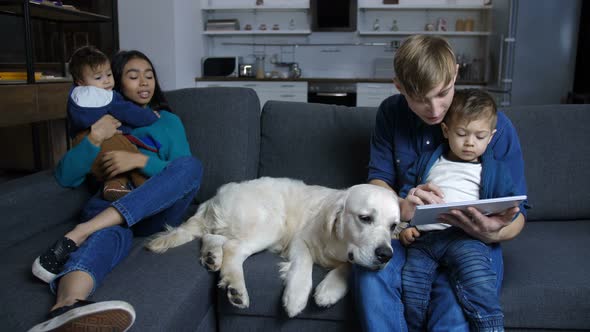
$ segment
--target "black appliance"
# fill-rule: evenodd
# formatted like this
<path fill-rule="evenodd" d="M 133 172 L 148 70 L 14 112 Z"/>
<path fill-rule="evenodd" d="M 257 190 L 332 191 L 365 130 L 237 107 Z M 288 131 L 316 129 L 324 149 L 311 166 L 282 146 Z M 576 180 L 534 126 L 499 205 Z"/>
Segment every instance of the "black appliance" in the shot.
<path fill-rule="evenodd" d="M 230 56 L 226 57 L 206 57 L 202 59 L 202 77 L 237 77 L 239 72 L 239 66 L 240 58 L 235 56 Z"/>
<path fill-rule="evenodd" d="M 356 83 L 328 82 L 316 82 L 310 81 L 308 84 L 308 103 L 317 103 L 338 105 L 356 107 Z"/>
<path fill-rule="evenodd" d="M 311 8 L 312 22 L 312 31 L 319 32 L 341 32 L 356 31 L 357 25 L 357 0 L 311 0 L 310 4 Z"/>

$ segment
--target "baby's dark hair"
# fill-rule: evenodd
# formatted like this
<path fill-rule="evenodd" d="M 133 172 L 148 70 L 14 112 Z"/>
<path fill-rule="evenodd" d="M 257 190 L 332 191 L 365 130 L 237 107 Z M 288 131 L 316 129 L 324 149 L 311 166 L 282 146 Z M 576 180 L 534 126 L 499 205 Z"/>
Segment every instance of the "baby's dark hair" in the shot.
<path fill-rule="evenodd" d="M 459 118 L 470 120 L 486 117 L 491 119 L 491 128 L 495 129 L 497 122 L 497 108 L 494 99 L 486 92 L 480 89 L 469 88 L 471 89 L 466 89 L 456 90 L 451 104 L 448 111 L 445 116 L 443 122 L 448 125 L 450 122 Z"/>
<path fill-rule="evenodd" d="M 71 75 L 74 82 L 75 83 L 80 80 L 82 80 L 83 72 L 83 67 L 88 66 L 94 70 L 99 66 L 105 64 L 110 64 L 109 58 L 102 52 L 94 46 L 84 46 L 77 49 L 72 55 L 69 62 L 69 71 Z"/>

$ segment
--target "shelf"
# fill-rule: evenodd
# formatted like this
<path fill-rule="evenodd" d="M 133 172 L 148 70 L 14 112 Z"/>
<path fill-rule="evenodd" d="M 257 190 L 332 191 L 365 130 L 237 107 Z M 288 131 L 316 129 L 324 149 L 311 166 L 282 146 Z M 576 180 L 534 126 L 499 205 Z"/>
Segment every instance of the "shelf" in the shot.
<path fill-rule="evenodd" d="M 0 127 L 12 126 L 56 119 L 61 119 L 66 118 L 66 105 L 69 92 L 71 88 L 71 83 L 57 83 L 55 84 L 23 84 L 9 85 L 0 84 L 0 98 L 7 107 L 3 109 L 0 121 Z"/>
<path fill-rule="evenodd" d="M 71 83 L 73 79 L 60 77 L 58 78 L 45 78 L 37 79 L 34 84 L 53 83 Z M 26 80 L 0 80 L 0 85 L 13 85 L 24 84 L 28 84 Z"/>
<path fill-rule="evenodd" d="M 487 36 L 491 35 L 491 32 L 479 31 L 466 32 L 462 31 L 358 31 L 359 35 L 364 36 L 405 36 L 417 34 L 429 35 L 452 36 L 462 37 L 479 36 Z"/>
<path fill-rule="evenodd" d="M 492 5 L 407 5 L 401 4 L 399 5 L 372 5 L 359 7 L 359 10 L 447 10 L 451 11 L 460 10 L 487 10 L 492 9 Z"/>
<path fill-rule="evenodd" d="M 234 6 L 215 6 L 205 7 L 201 10 L 208 11 L 290 11 L 299 10 L 306 11 L 310 8 L 305 6 L 293 5 L 286 4 L 279 6 L 259 6 L 255 7 L 251 6 L 240 6 L 242 7 Z"/>
<path fill-rule="evenodd" d="M 311 34 L 311 30 L 268 30 L 264 31 L 256 30 L 238 30 L 234 31 L 204 31 L 203 34 L 205 35 L 214 36 L 227 35 L 227 36 L 234 35 L 232 36 L 239 35 L 307 35 Z"/>
<path fill-rule="evenodd" d="M 263 0 L 261 5 L 255 5 L 259 1 L 251 0 L 238 0 L 234 1 L 220 0 L 201 0 L 201 9 L 205 11 L 276 11 L 309 10 L 310 6 L 310 0 Z"/>
<path fill-rule="evenodd" d="M 89 12 L 65 8 L 57 6 L 36 3 L 36 2 L 29 1 L 30 17 L 32 18 L 60 22 L 107 22 L 112 21 L 110 17 Z M 22 4 L 4 4 L 0 6 L 0 14 L 16 15 L 18 16 L 22 15 Z"/>

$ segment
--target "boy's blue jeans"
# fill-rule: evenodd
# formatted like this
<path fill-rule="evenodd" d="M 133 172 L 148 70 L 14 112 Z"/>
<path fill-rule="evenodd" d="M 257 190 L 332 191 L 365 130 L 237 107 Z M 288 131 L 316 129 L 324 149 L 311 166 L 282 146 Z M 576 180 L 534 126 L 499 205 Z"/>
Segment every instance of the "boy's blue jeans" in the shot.
<path fill-rule="evenodd" d="M 72 253 L 63 270 L 51 283 L 51 289 L 55 293 L 59 278 L 72 271 L 85 271 L 93 278 L 94 284 L 91 295 L 100 284 L 106 275 L 128 255 L 131 248 L 133 235 L 146 236 L 163 230 L 163 225 L 178 226 L 181 222 L 185 212 L 199 189 L 202 175 L 202 166 L 199 160 L 193 157 L 181 157 L 172 161 L 159 173 L 152 177 L 142 185 L 115 202 L 104 201 L 99 193 L 91 198 L 83 209 L 81 215 L 81 220 L 86 222 L 110 206 L 118 210 L 124 218 L 124 224 L 110 227 L 97 231 L 87 238 L 77 251 Z"/>
<path fill-rule="evenodd" d="M 496 273 L 492 266 L 491 248 L 482 242 L 469 236 L 460 229 L 455 227 L 451 227 L 444 230 L 427 232 L 422 232 L 420 237 L 407 248 L 406 262 L 402 270 L 402 301 L 405 307 L 405 316 L 409 331 L 422 331 L 426 325 L 428 307 L 430 303 L 430 294 L 437 270 L 441 266 L 445 268 L 451 285 L 467 319 L 473 331 L 503 331 L 503 315 L 499 300 Z"/>
<path fill-rule="evenodd" d="M 352 283 L 353 293 L 355 301 L 355 306 L 364 331 L 386 331 L 395 332 L 408 330 L 404 314 L 404 306 L 402 302 L 402 269 L 406 261 L 406 250 L 397 239 L 391 241 L 394 252 L 393 257 L 385 268 L 379 271 L 372 271 L 353 265 Z M 468 322 L 456 297 L 445 269 L 441 268 L 436 270 L 430 294 L 430 302 L 428 308 L 425 329 L 429 331 L 457 331 L 466 332 L 470 331 Z M 503 263 L 500 245 L 491 245 L 492 267 L 497 277 L 496 286 L 496 295 L 499 294 L 503 275 Z"/>

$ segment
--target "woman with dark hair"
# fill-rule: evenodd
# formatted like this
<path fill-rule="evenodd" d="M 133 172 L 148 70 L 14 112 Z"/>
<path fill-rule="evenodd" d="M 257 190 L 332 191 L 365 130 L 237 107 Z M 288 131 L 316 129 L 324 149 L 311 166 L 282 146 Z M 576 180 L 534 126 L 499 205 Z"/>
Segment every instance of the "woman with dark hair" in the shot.
<path fill-rule="evenodd" d="M 121 90 L 123 86 L 122 84 L 125 65 L 131 60 L 134 59 L 143 60 L 147 62 L 152 69 L 155 85 L 153 95 L 147 106 L 153 110 L 158 111 L 163 109 L 172 112 L 164 95 L 159 85 L 155 68 L 148 57 L 141 52 L 136 50 L 131 50 L 127 51 L 119 51 L 111 62 L 111 69 L 113 74 L 115 85 L 114 89 L 123 94 Z"/>
<path fill-rule="evenodd" d="M 81 222 L 34 261 L 33 274 L 53 275 L 50 284 L 51 289 L 57 296 L 56 303 L 51 309 L 48 320 L 34 327 L 29 331 L 51 331 L 57 328 L 68 330 L 74 328 L 119 331 L 126 331 L 134 323 L 135 313 L 131 304 L 121 301 L 90 302 L 86 300 L 100 284 L 106 275 L 128 255 L 134 235 L 145 236 L 163 230 L 164 223 L 175 226 L 181 223 L 181 218 L 199 189 L 202 172 L 201 163 L 191 155 L 184 128 L 179 118 L 172 113 L 159 86 L 155 70 L 150 60 L 140 51 L 121 51 L 112 58 L 112 67 L 116 90 L 129 100 L 142 107 L 148 107 L 157 114 L 158 120 L 151 125 L 133 129 L 131 133 L 140 153 L 124 151 L 112 151 L 105 154 L 101 161 L 105 174 L 112 176 L 135 169 L 149 178 L 144 184 L 114 202 L 105 201 L 98 192 L 82 209 Z M 55 172 L 56 179 L 63 187 L 75 187 L 83 183 L 98 152 L 102 142 L 117 133 L 121 122 L 110 115 L 106 115 L 92 125 L 90 132 L 84 140 L 67 152 L 58 165 Z"/>

